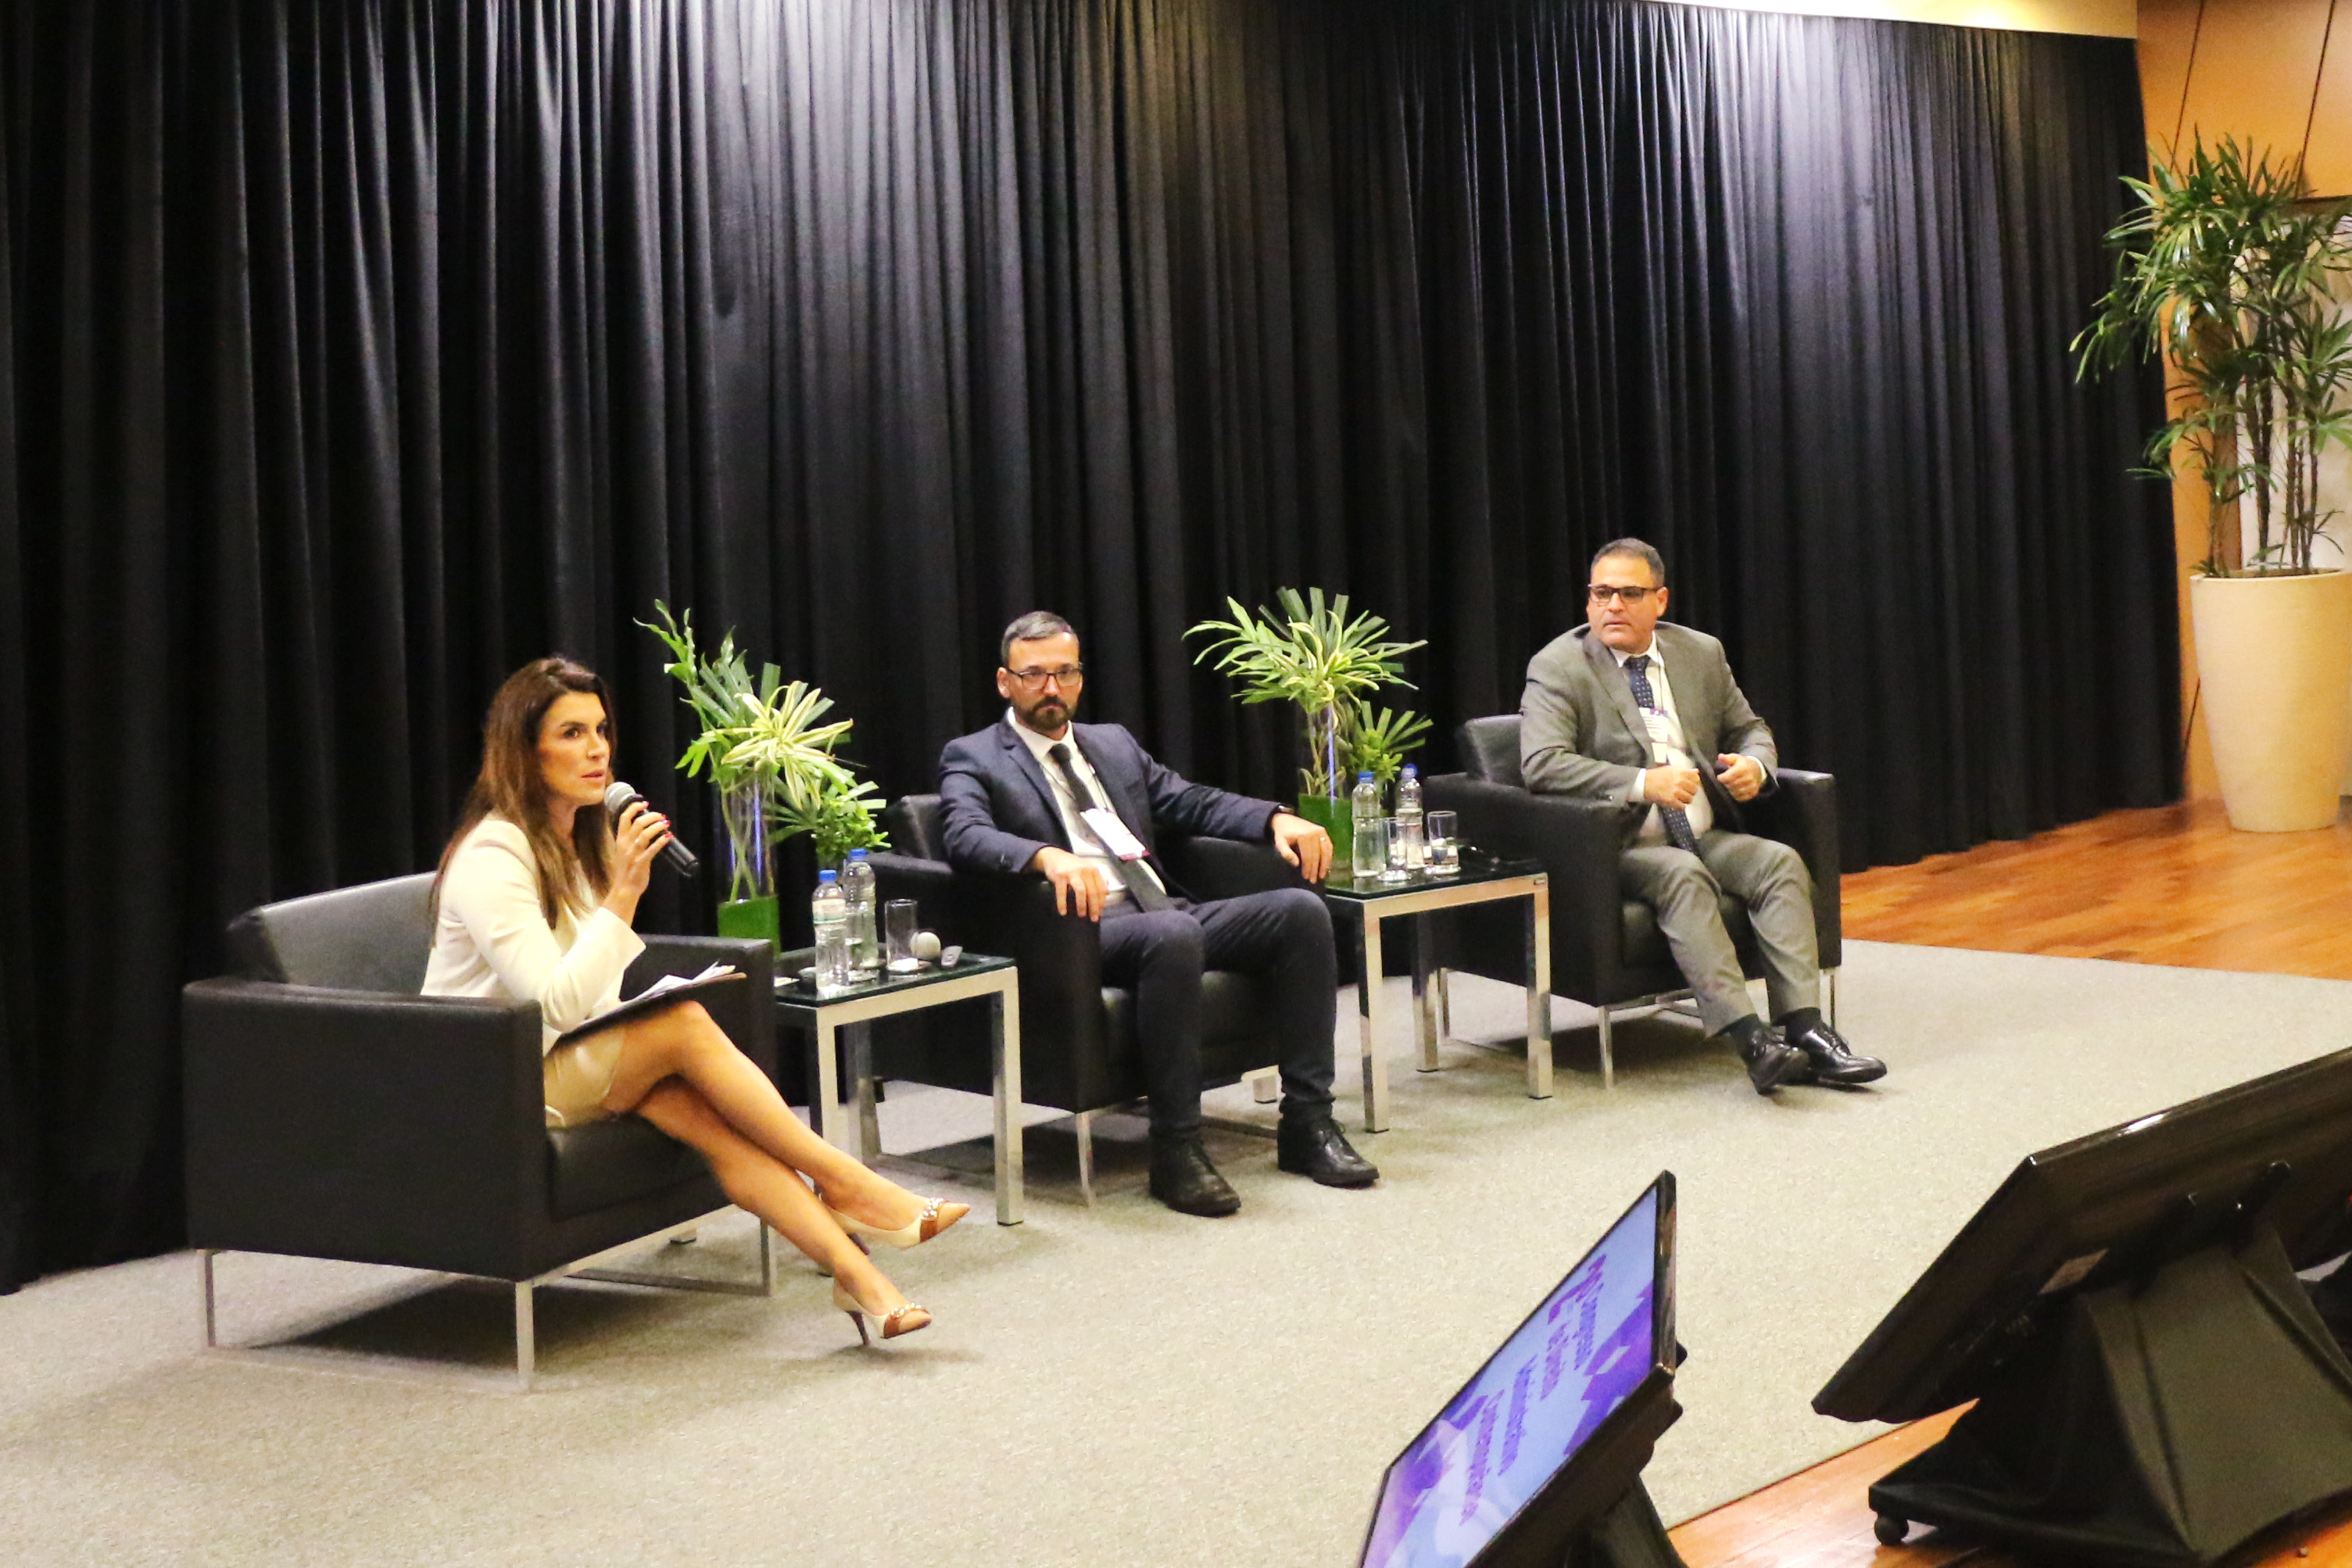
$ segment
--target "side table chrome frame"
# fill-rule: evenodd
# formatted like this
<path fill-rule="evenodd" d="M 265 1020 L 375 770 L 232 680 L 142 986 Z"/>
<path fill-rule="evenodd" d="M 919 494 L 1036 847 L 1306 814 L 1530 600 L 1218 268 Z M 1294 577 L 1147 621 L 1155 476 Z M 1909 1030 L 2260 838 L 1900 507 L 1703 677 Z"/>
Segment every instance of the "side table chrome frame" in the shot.
<path fill-rule="evenodd" d="M 1433 1009 L 1430 915 L 1437 910 L 1510 898 L 1527 898 L 1527 1093 L 1532 1100 L 1551 1098 L 1553 1068 L 1550 1019 L 1550 950 L 1548 873 L 1536 872 L 1509 878 L 1409 889 L 1365 899 L 1328 897 L 1327 902 L 1356 919 L 1360 955 L 1359 1018 L 1363 1068 L 1365 1131 L 1381 1132 L 1389 1127 L 1389 1089 L 1386 1062 L 1378 1046 L 1385 1009 L 1381 998 L 1382 957 L 1381 921 L 1409 915 L 1417 920 L 1412 1006 L 1420 1057 L 1417 1071 L 1437 1071 L 1440 1032 Z M 1450 1029 L 1450 987 L 1441 971 L 1437 993 L 1448 1002 L 1446 1026 Z"/>
<path fill-rule="evenodd" d="M 919 986 L 837 1000 L 779 994 L 779 1004 L 808 1015 L 809 1081 L 814 1086 L 811 1114 L 820 1136 L 867 1162 L 880 1150 L 868 1025 L 874 1020 L 982 996 L 991 997 L 995 1204 L 998 1225 L 1022 1224 L 1024 1188 L 1020 1054 L 1020 1011 L 1017 967 L 1007 967 L 942 979 Z M 842 1035 L 850 1068 L 852 1103 L 843 1105 L 835 1036 Z"/>
<path fill-rule="evenodd" d="M 516 1356 L 515 1388 L 523 1393 L 532 1389 L 536 1368 L 535 1292 L 538 1287 L 571 1278 L 652 1288 L 762 1298 L 774 1295 L 774 1263 L 770 1227 L 760 1222 L 758 1277 L 754 1282 L 740 1282 L 604 1267 L 604 1261 L 659 1241 L 690 1239 L 700 1227 L 738 1210 L 730 1205 L 667 1227 L 653 1231 L 524 1280 L 512 1282 Z M 268 1347 L 224 1347 L 218 1342 L 217 1299 L 215 1258 L 226 1248 L 203 1248 L 198 1250 L 204 1345 L 206 1352 L 281 1363 L 288 1358 Z"/>

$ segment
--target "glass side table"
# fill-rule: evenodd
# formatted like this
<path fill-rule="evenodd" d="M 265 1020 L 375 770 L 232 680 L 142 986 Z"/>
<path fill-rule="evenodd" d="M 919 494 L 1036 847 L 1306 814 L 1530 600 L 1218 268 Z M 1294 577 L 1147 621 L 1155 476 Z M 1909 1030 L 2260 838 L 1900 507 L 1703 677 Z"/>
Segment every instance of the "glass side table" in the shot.
<path fill-rule="evenodd" d="M 1389 1090 L 1385 1059 L 1377 1047 L 1383 1014 L 1381 921 L 1408 914 L 1416 920 L 1412 1003 L 1422 1072 L 1438 1070 L 1438 1034 L 1432 1010 L 1429 914 L 1439 910 L 1512 898 L 1527 898 L 1527 1094 L 1537 1100 L 1552 1094 L 1552 1051 L 1549 1014 L 1550 967 L 1548 877 L 1538 860 L 1505 859 L 1465 847 L 1458 872 L 1444 876 L 1418 870 L 1395 882 L 1334 878 L 1319 888 L 1335 914 L 1352 920 L 1360 960 L 1359 995 L 1366 1131 L 1383 1131 L 1389 1126 Z"/>
<path fill-rule="evenodd" d="M 872 1020 L 982 996 L 992 1003 L 994 1177 L 997 1222 L 1008 1226 L 1021 1223 L 1024 1183 L 1018 977 L 1014 960 L 966 952 L 952 968 L 929 962 L 913 973 L 877 973 L 835 994 L 820 996 L 798 973 L 814 961 L 814 950 L 802 949 L 780 954 L 774 996 L 780 1024 L 806 1035 L 813 1121 L 820 1136 L 867 1162 L 879 1151 L 869 1027 Z M 845 1057 L 852 1103 L 844 1105 L 838 1063 Z M 845 1050 L 836 1054 L 836 1034 Z"/>

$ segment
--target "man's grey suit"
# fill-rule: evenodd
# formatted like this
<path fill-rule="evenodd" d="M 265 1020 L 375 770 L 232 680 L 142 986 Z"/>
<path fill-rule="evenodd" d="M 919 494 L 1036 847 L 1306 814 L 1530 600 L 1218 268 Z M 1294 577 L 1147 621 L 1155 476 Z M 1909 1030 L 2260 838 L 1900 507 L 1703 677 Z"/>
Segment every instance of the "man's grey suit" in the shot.
<path fill-rule="evenodd" d="M 1719 640 L 1663 620 L 1654 628 L 1650 654 L 1663 668 L 1716 820 L 1695 854 L 1666 844 L 1634 844 L 1651 805 L 1632 799 L 1636 782 L 1654 762 L 1650 732 L 1614 652 L 1582 625 L 1548 644 L 1530 662 L 1522 705 L 1521 773 L 1529 791 L 1617 801 L 1625 805 L 1620 882 L 1627 894 L 1651 905 L 1680 969 L 1697 995 L 1705 1026 L 1713 1033 L 1753 1014 L 1740 965 L 1717 903 L 1719 890 L 1745 903 L 1763 957 L 1772 1016 L 1818 1005 L 1820 973 L 1810 874 L 1793 848 L 1739 831 L 1740 810 L 1714 776 L 1717 753 L 1745 753 L 1764 765 L 1769 791 L 1779 757 L 1769 730 L 1741 694 Z"/>

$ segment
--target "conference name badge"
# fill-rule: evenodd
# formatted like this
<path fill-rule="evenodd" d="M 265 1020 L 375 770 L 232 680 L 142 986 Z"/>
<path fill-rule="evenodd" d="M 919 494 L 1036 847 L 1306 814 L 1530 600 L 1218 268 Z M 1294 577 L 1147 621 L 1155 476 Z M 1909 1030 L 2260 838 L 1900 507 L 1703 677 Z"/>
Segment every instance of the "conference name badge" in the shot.
<path fill-rule="evenodd" d="M 1134 861 L 1143 859 L 1147 851 L 1115 813 L 1105 807 L 1089 807 L 1081 813 L 1082 819 L 1103 847 L 1121 861 Z"/>

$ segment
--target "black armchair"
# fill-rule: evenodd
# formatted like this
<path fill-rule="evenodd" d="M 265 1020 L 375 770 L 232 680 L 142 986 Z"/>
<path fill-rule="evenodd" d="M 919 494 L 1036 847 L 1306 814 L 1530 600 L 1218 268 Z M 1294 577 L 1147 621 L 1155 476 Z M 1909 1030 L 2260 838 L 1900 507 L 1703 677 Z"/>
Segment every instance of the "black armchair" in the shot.
<path fill-rule="evenodd" d="M 699 1154 L 633 1116 L 565 1130 L 544 1125 L 540 1013 L 535 1004 L 419 995 L 430 943 L 428 873 L 267 905 L 240 916 L 228 931 L 236 976 L 192 983 L 184 992 L 185 1154 L 189 1239 L 203 1254 L 205 1341 L 215 1343 L 213 1254 L 231 1249 L 402 1266 L 508 1280 L 515 1287 L 518 1378 L 529 1387 L 534 1363 L 532 1289 L 565 1275 L 701 1289 L 728 1287 L 591 1268 L 607 1254 L 654 1237 L 684 1232 L 729 1204 Z M 662 973 L 694 973 L 716 959 L 743 969 L 749 981 L 705 994 L 712 1016 L 763 1069 L 774 1067 L 771 951 L 766 942 L 650 935 L 623 989 L 632 994 Z M 740 1290 L 768 1293 L 768 1237 L 761 1227 L 761 1280 Z"/>
<path fill-rule="evenodd" d="M 1552 991 L 1597 1009 L 1603 1084 L 1613 1086 L 1612 1015 L 1677 1004 L 1690 994 L 1648 905 L 1621 894 L 1617 869 L 1624 821 L 1623 808 L 1607 802 L 1533 794 L 1525 788 L 1520 770 L 1520 717 L 1515 714 L 1469 720 L 1456 731 L 1463 773 L 1434 776 L 1423 784 L 1426 808 L 1455 811 L 1464 838 L 1493 853 L 1541 859 L 1549 874 Z M 1830 774 L 1782 768 L 1775 790 L 1741 807 L 1745 830 L 1787 843 L 1797 849 L 1812 877 L 1815 922 L 1828 1010 L 1834 1016 L 1834 974 L 1843 959 L 1835 780 Z M 1456 913 L 1444 962 L 1447 965 L 1517 985 L 1523 975 L 1524 938 L 1517 922 L 1473 907 Z M 1762 973 L 1744 907 L 1727 898 L 1721 902 L 1725 922 L 1750 977 Z"/>
<path fill-rule="evenodd" d="M 1023 1100 L 1071 1112 L 1076 1121 L 1080 1181 L 1087 1203 L 1093 1203 L 1091 1126 L 1095 1116 L 1143 1097 L 1144 1084 L 1132 992 L 1103 984 L 1099 940 L 1093 921 L 1055 912 L 1052 886 L 1035 874 L 1003 877 L 954 871 L 946 862 L 938 795 L 899 798 L 885 816 L 897 851 L 873 855 L 880 898 L 916 900 L 922 921 L 947 943 L 1015 958 L 1020 967 Z M 875 1058 L 883 1075 L 982 1093 L 990 1091 L 991 1054 L 987 1014 L 972 1002 L 875 1024 Z M 1252 976 L 1213 970 L 1203 976 L 1202 999 L 1204 1088 L 1270 1074 L 1278 1058 L 1278 1045 L 1264 1021 L 1271 1015 Z M 1159 857 L 1183 889 L 1204 900 L 1305 883 L 1271 847 L 1209 837 L 1163 839 Z M 1271 1082 L 1261 1079 L 1260 1099 L 1271 1098 Z"/>

